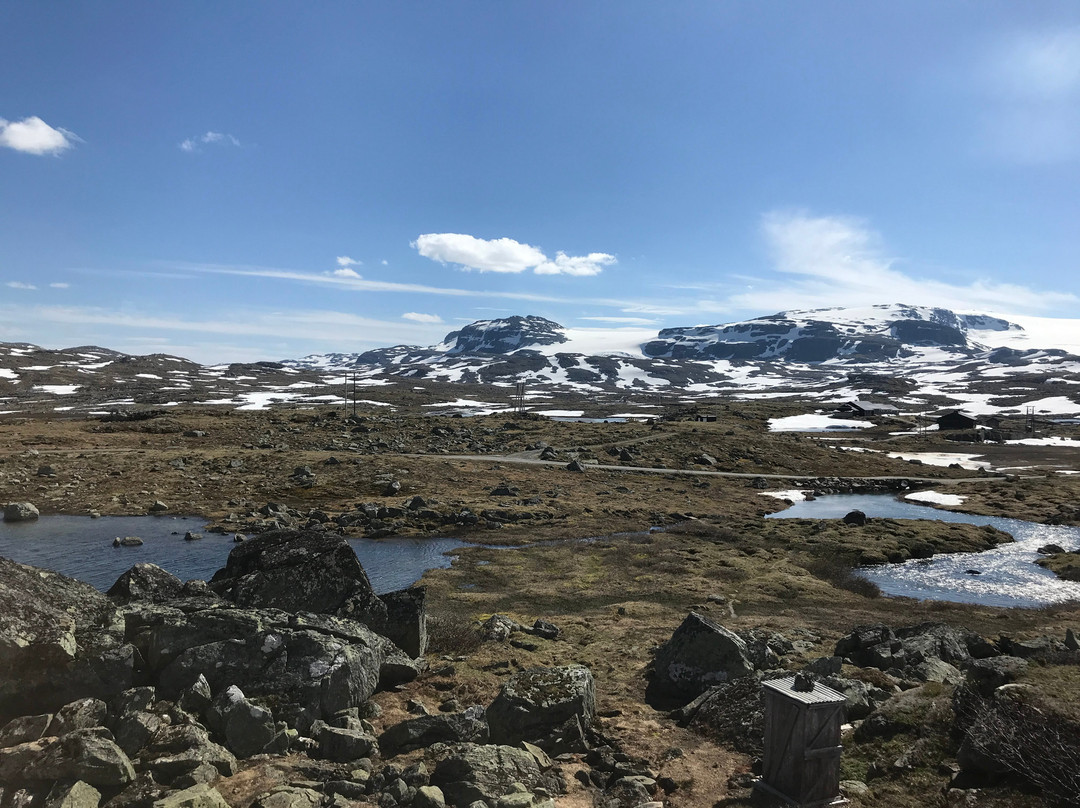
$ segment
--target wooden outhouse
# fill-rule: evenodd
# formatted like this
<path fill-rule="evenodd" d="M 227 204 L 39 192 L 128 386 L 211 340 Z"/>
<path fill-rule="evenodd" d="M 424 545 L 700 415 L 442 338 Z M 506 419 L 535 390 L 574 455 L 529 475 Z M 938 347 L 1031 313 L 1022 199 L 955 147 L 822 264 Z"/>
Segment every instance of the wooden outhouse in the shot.
<path fill-rule="evenodd" d="M 845 696 L 836 691 L 801 675 L 762 681 L 765 711 L 764 750 L 762 776 L 754 788 L 799 808 L 818 808 L 846 803 L 839 791 L 840 742 Z"/>

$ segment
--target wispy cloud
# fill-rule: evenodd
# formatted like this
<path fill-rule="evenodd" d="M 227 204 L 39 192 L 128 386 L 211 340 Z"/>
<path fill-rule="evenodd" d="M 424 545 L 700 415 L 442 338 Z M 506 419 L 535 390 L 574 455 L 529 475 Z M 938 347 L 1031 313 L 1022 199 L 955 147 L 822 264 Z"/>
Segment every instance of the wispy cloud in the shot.
<path fill-rule="evenodd" d="M 982 134 L 985 148 L 998 157 L 1027 164 L 1050 164 L 1080 158 L 1080 27 L 1022 32 L 997 43 L 982 62 L 976 83 L 988 101 L 982 122 Z"/>
<path fill-rule="evenodd" d="M 363 262 L 352 258 L 348 256 L 338 256 L 336 259 L 336 263 L 341 267 L 361 266 Z"/>
<path fill-rule="evenodd" d="M 10 148 L 24 153 L 36 155 L 58 155 L 73 147 L 75 142 L 81 142 L 77 135 L 63 128 L 54 128 L 35 115 L 19 121 L 10 121 L 0 118 L 0 146 Z"/>
<path fill-rule="evenodd" d="M 608 323 L 618 325 L 629 325 L 644 326 L 657 325 L 662 321 L 651 318 L 612 316 L 583 316 L 576 319 L 586 321 Z"/>
<path fill-rule="evenodd" d="M 53 282 L 49 284 L 50 288 L 59 289 L 68 289 L 70 286 L 70 284 L 66 282 Z"/>
<path fill-rule="evenodd" d="M 13 289 L 24 290 L 35 290 L 38 288 L 36 285 L 19 281 L 10 281 L 5 283 L 6 286 Z"/>
<path fill-rule="evenodd" d="M 963 310 L 981 310 L 1020 314 L 1042 312 L 1077 304 L 1076 295 L 1038 290 L 1015 284 L 1003 284 L 980 278 L 968 284 L 950 283 L 930 277 L 921 277 L 899 270 L 883 250 L 880 237 L 861 219 L 838 216 L 818 216 L 797 212 L 774 212 L 764 215 L 760 229 L 772 255 L 775 269 L 782 277 L 762 279 L 755 289 L 699 303 L 698 310 L 718 312 L 741 311 L 759 312 L 837 306 L 857 306 L 891 302 L 930 305 Z"/>
<path fill-rule="evenodd" d="M 363 277 L 354 270 L 350 268 L 341 268 L 331 271 L 329 274 L 335 277 L 344 278 L 360 279 Z"/>
<path fill-rule="evenodd" d="M 408 312 L 401 315 L 403 319 L 419 323 L 432 324 L 444 323 L 441 317 L 435 314 L 429 314 L 412 312 Z"/>
<path fill-rule="evenodd" d="M 585 256 L 569 256 L 560 250 L 554 259 L 549 259 L 539 248 L 508 238 L 484 239 L 465 234 L 442 233 L 420 235 L 411 245 L 423 256 L 443 264 L 453 264 L 467 270 L 501 273 L 520 273 L 530 269 L 537 274 L 562 274 L 576 276 L 590 276 L 599 274 L 604 268 L 617 262 L 615 257 L 605 253 L 591 253 Z"/>
<path fill-rule="evenodd" d="M 201 146 L 215 144 L 239 147 L 242 145 L 239 139 L 231 134 L 209 131 L 202 135 L 186 139 L 180 142 L 179 147 L 182 151 L 189 153 L 195 153 L 201 151 Z"/>

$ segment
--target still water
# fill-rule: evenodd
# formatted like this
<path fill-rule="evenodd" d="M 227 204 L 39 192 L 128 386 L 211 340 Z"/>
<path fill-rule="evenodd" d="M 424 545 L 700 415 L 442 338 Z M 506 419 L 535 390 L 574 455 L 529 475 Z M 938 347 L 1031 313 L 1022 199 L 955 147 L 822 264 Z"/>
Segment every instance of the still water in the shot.
<path fill-rule="evenodd" d="M 1080 549 L 1080 528 L 1044 525 L 1020 520 L 950 512 L 896 499 L 888 495 L 835 495 L 797 503 L 782 512 L 770 514 L 768 518 L 837 519 L 857 508 L 871 518 L 928 519 L 992 526 L 1012 535 L 1016 542 L 978 553 L 937 554 L 932 559 L 915 559 L 901 563 L 862 568 L 860 574 L 877 584 L 886 595 L 971 603 L 1003 607 L 1034 607 L 1080 599 L 1080 583 L 1062 581 L 1051 572 L 1036 565 L 1037 548 L 1053 542 L 1068 550 Z"/>
<path fill-rule="evenodd" d="M 58 571 L 88 583 L 103 591 L 108 589 L 121 574 L 137 563 L 154 563 L 183 580 L 196 579 L 208 580 L 223 566 L 234 543 L 231 536 L 204 532 L 201 540 L 185 541 L 184 536 L 188 531 L 200 533 L 206 521 L 201 518 L 160 516 L 91 518 L 83 516 L 52 515 L 28 522 L 0 522 L 0 555 L 19 562 Z M 467 545 L 463 541 L 450 538 L 417 539 L 392 537 L 378 540 L 350 539 L 350 543 L 360 560 L 376 592 L 380 594 L 409 586 L 430 569 L 449 567 L 452 559 L 447 553 Z M 144 542 L 143 546 L 113 548 L 113 538 L 138 535 Z"/>

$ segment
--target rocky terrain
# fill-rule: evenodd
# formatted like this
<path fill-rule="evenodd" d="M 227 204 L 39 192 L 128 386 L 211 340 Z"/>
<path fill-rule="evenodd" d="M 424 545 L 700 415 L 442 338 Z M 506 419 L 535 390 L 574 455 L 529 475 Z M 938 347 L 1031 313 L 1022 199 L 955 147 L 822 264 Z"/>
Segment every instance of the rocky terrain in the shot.
<path fill-rule="evenodd" d="M 836 492 L 931 493 L 937 506 L 1061 525 L 1080 525 L 1077 424 L 1037 417 L 1038 434 L 1020 443 L 960 442 L 926 428 L 913 409 L 963 400 L 1005 406 L 1049 391 L 1068 403 L 1070 357 L 1045 351 L 1011 356 L 979 339 L 1021 333 L 1006 322 L 892 308 L 851 325 L 834 312 L 665 334 L 653 357 L 617 358 L 619 382 L 530 377 L 526 412 L 513 412 L 513 389 L 441 375 L 457 361 L 474 368 L 543 361 L 552 369 L 578 335 L 535 317 L 465 326 L 424 357 L 403 348 L 381 365 L 356 366 L 356 358 L 206 368 L 172 357 L 129 357 L 90 347 L 56 352 L 4 344 L 0 362 L 0 502 L 7 520 L 156 514 L 202 516 L 207 530 L 243 538 L 211 581 L 184 581 L 150 565 L 135 566 L 105 594 L 65 577 L 0 559 L 0 808 L 206 807 L 489 806 L 747 806 L 762 753 L 761 681 L 807 671 L 846 700 L 842 786 L 853 806 L 1029 806 L 1077 804 L 1080 612 L 1073 603 L 1035 610 L 888 598 L 852 570 L 859 565 L 986 549 L 1011 538 L 989 527 L 900 519 L 764 520 L 788 500 Z M 467 538 L 450 567 L 427 572 L 416 587 L 377 596 L 346 541 L 378 542 L 390 536 Z M 691 387 L 659 401 L 651 382 L 629 383 L 626 361 L 650 370 L 703 363 L 674 353 L 727 350 L 749 336 L 771 358 L 708 359 L 751 380 L 734 395 Z M 901 409 L 865 418 L 856 432 L 777 432 L 791 416 L 830 419 L 820 396 L 845 399 L 869 392 Z M 859 331 L 851 359 L 793 360 L 836 335 L 808 321 Z M 1042 563 L 1065 577 L 1075 574 L 1077 546 L 1045 547 Z M 774 372 L 794 397 L 753 396 Z M 587 412 L 598 421 L 554 421 L 545 412 Z M 1024 431 L 1022 410 L 1002 427 Z"/>

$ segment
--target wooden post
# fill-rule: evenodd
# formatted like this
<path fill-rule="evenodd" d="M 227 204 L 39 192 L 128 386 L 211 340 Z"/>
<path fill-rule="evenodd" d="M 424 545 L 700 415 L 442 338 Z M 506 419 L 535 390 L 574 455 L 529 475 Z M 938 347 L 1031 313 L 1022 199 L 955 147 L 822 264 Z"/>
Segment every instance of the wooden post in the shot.
<path fill-rule="evenodd" d="M 762 681 L 765 704 L 764 750 L 762 776 L 755 784 L 755 789 L 796 808 L 822 808 L 846 803 L 839 790 L 840 736 L 845 698 L 842 694 L 800 675 Z"/>

